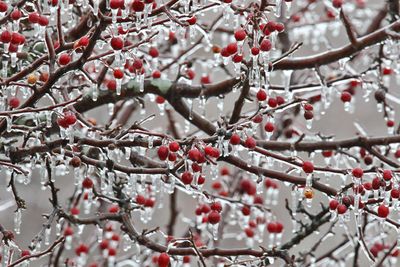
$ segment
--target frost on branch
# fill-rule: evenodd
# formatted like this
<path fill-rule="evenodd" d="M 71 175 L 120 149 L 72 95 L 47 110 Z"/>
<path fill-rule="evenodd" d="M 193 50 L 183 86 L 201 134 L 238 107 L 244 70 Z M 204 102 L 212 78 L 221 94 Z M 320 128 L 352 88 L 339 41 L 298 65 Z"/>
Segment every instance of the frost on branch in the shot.
<path fill-rule="evenodd" d="M 396 266 L 400 244 L 399 203 L 400 129 L 395 117 L 400 101 L 396 88 L 400 85 L 399 60 L 399 5 L 397 1 L 347 0 L 184 0 L 180 1 L 140 0 L 0 0 L 0 167 L 2 175 L 0 213 L 0 266 L 174 266 Z"/>

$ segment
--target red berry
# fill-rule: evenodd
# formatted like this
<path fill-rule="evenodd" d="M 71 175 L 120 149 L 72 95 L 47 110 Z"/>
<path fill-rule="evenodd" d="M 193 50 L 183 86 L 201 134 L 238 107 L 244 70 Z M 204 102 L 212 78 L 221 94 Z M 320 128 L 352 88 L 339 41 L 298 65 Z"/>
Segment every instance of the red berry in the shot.
<path fill-rule="evenodd" d="M 239 135 L 235 133 L 233 134 L 232 135 L 230 139 L 230 144 L 235 145 L 236 145 L 240 144 L 241 140 Z"/>
<path fill-rule="evenodd" d="M 267 122 L 264 128 L 266 132 L 273 132 L 275 128 L 274 124 L 272 122 L 268 122 L 268 124 Z"/>
<path fill-rule="evenodd" d="M 10 98 L 8 103 L 11 108 L 18 108 L 20 104 L 20 100 L 16 97 L 12 97 Z"/>
<path fill-rule="evenodd" d="M 11 32 L 7 31 L 5 31 L 1 33 L 0 37 L 0 41 L 4 43 L 7 43 L 11 42 L 12 38 L 12 36 Z"/>
<path fill-rule="evenodd" d="M 257 97 L 258 101 L 265 101 L 267 99 L 267 95 L 265 91 L 266 90 L 260 89 L 259 90 L 257 93 Z"/>
<path fill-rule="evenodd" d="M 122 0 L 110 0 L 109 4 L 111 9 L 116 9 L 124 7 L 124 1 Z"/>
<path fill-rule="evenodd" d="M 89 39 L 90 41 L 89 37 L 85 36 L 84 36 L 80 38 L 78 42 L 80 46 L 87 46 L 89 43 Z"/>
<path fill-rule="evenodd" d="M 330 210 L 336 210 L 339 204 L 339 203 L 336 199 L 332 199 L 329 203 L 329 206 Z"/>
<path fill-rule="evenodd" d="M 38 23 L 40 15 L 36 12 L 32 12 L 34 13 L 30 13 L 28 16 L 28 21 L 31 23 Z"/>
<path fill-rule="evenodd" d="M 205 183 L 205 177 L 201 175 L 200 175 L 197 180 L 197 182 L 200 186 L 201 185 Z"/>
<path fill-rule="evenodd" d="M 20 10 L 16 9 L 14 9 L 11 13 L 10 17 L 11 17 L 12 20 L 19 20 L 22 16 L 22 12 Z"/>
<path fill-rule="evenodd" d="M 200 159 L 201 155 L 200 151 L 196 148 L 193 148 L 188 151 L 188 156 L 190 160 L 194 161 L 198 161 Z"/>
<path fill-rule="evenodd" d="M 64 236 L 72 236 L 74 233 L 73 228 L 69 226 L 67 226 L 64 231 Z"/>
<path fill-rule="evenodd" d="M 278 104 L 276 99 L 274 98 L 269 98 L 268 100 L 268 104 L 271 108 L 275 108 L 277 105 Z"/>
<path fill-rule="evenodd" d="M 384 218 L 386 218 L 389 214 L 389 208 L 383 204 L 381 204 L 378 208 L 377 212 L 379 217 Z"/>
<path fill-rule="evenodd" d="M 132 9 L 136 12 L 142 12 L 144 10 L 145 6 L 144 2 L 143 2 L 139 0 L 134 0 L 132 3 Z"/>
<path fill-rule="evenodd" d="M 197 20 L 198 19 L 194 16 L 192 16 L 192 17 L 187 20 L 187 22 L 190 24 L 188 25 L 192 25 L 196 24 Z"/>
<path fill-rule="evenodd" d="M 363 175 L 363 170 L 361 168 L 357 167 L 358 168 L 354 168 L 352 171 L 352 175 L 357 178 L 361 178 Z"/>
<path fill-rule="evenodd" d="M 190 263 L 191 259 L 190 260 L 190 256 L 184 256 L 183 259 L 183 263 Z"/>
<path fill-rule="evenodd" d="M 138 70 L 142 69 L 143 65 L 143 61 L 141 59 L 137 58 L 136 58 L 133 63 L 132 65 L 134 69 Z"/>
<path fill-rule="evenodd" d="M 212 224 L 216 224 L 220 222 L 221 216 L 218 212 L 213 210 L 209 213 L 207 219 L 208 217 L 208 222 Z"/>
<path fill-rule="evenodd" d="M 114 75 L 115 79 L 122 79 L 124 75 L 124 72 L 120 69 L 115 69 L 113 72 L 113 77 Z"/>
<path fill-rule="evenodd" d="M 245 232 L 246 236 L 250 238 L 254 237 L 254 232 L 251 228 L 247 227 L 246 229 L 245 227 Z"/>
<path fill-rule="evenodd" d="M 260 46 L 260 50 L 266 52 L 270 51 L 272 49 L 272 45 L 269 39 L 265 39 L 261 42 Z"/>
<path fill-rule="evenodd" d="M 66 112 L 68 113 L 64 113 L 64 117 L 65 121 L 68 125 L 72 125 L 76 123 L 77 119 L 74 113 L 70 112 Z"/>
<path fill-rule="evenodd" d="M 212 211 L 213 210 L 216 211 L 220 213 L 222 210 L 222 206 L 220 202 L 216 202 L 212 203 L 210 207 Z"/>
<path fill-rule="evenodd" d="M 211 187 L 213 187 L 211 188 L 215 190 L 219 190 L 223 187 L 222 186 L 221 182 L 217 181 L 215 181 L 216 182 L 213 182 Z"/>
<path fill-rule="evenodd" d="M 285 99 L 281 96 L 278 96 L 276 97 L 277 105 L 281 105 L 285 103 Z"/>
<path fill-rule="evenodd" d="M 200 82 L 202 83 L 200 84 L 210 84 L 211 82 L 210 76 L 208 75 L 203 75 L 201 78 Z"/>
<path fill-rule="evenodd" d="M 305 111 L 304 113 L 304 117 L 306 120 L 310 120 L 313 119 L 313 112 L 311 111 Z"/>
<path fill-rule="evenodd" d="M 139 194 L 139 195 L 136 196 L 136 203 L 140 205 L 144 205 L 146 202 L 146 198 L 144 196 Z"/>
<path fill-rule="evenodd" d="M 252 121 L 255 123 L 261 123 L 263 119 L 262 115 L 261 114 L 257 114 L 257 115 L 253 117 Z"/>
<path fill-rule="evenodd" d="M 159 70 L 155 70 L 154 72 L 153 70 L 152 77 L 155 79 L 157 79 L 161 77 L 161 72 Z"/>
<path fill-rule="evenodd" d="M 168 254 L 164 252 L 163 253 L 162 252 L 158 258 L 158 266 L 161 267 L 168 267 L 170 262 L 170 258 Z"/>
<path fill-rule="evenodd" d="M 114 80 L 109 80 L 107 83 L 107 89 L 111 91 L 115 91 L 116 89 L 116 81 Z"/>
<path fill-rule="evenodd" d="M 343 204 L 339 204 L 337 207 L 337 210 L 338 214 L 344 214 L 347 210 L 347 206 Z"/>
<path fill-rule="evenodd" d="M 379 178 L 377 177 L 375 177 L 372 181 L 372 187 L 374 190 L 378 190 L 381 186 L 381 182 Z"/>
<path fill-rule="evenodd" d="M 119 206 L 115 204 L 114 204 L 110 206 L 108 210 L 110 213 L 118 213 L 119 211 Z"/>
<path fill-rule="evenodd" d="M 165 160 L 167 159 L 169 152 L 169 150 L 167 146 L 160 146 L 157 151 L 159 159 L 164 161 Z"/>
<path fill-rule="evenodd" d="M 113 257 L 111 256 L 116 256 L 117 252 L 118 251 L 114 248 L 110 247 L 109 249 L 108 247 L 108 256 Z"/>
<path fill-rule="evenodd" d="M 70 209 L 70 213 L 73 215 L 79 215 L 80 211 L 77 207 L 73 207 Z"/>
<path fill-rule="evenodd" d="M 152 47 L 149 49 L 149 55 L 154 58 L 157 58 L 159 55 L 159 53 L 157 49 L 158 48 Z"/>
<path fill-rule="evenodd" d="M 231 55 L 236 54 L 238 50 L 238 48 L 237 43 L 230 43 L 226 48 L 226 49 L 230 56 Z"/>
<path fill-rule="evenodd" d="M 251 214 L 251 210 L 249 206 L 245 205 L 246 206 L 243 206 L 241 210 L 243 215 L 245 216 L 249 216 Z"/>
<path fill-rule="evenodd" d="M 44 16 L 40 16 L 38 22 L 39 25 L 42 26 L 46 26 L 50 23 L 49 22 L 48 18 Z"/>
<path fill-rule="evenodd" d="M 250 149 L 254 149 L 256 146 L 256 142 L 254 138 L 252 137 L 248 137 L 245 141 L 245 146 Z"/>
<path fill-rule="evenodd" d="M 304 161 L 306 162 L 303 162 L 302 168 L 305 173 L 312 173 L 314 171 L 314 167 L 313 163 L 309 161 Z"/>
<path fill-rule="evenodd" d="M 172 162 L 176 161 L 177 157 L 176 153 L 172 152 L 170 152 L 168 158 L 168 160 Z"/>
<path fill-rule="evenodd" d="M 70 55 L 66 53 L 62 53 L 64 54 L 61 54 L 58 61 L 60 65 L 66 65 L 70 63 L 71 59 Z"/>
<path fill-rule="evenodd" d="M 247 35 L 245 31 L 246 30 L 241 29 L 236 31 L 235 30 L 234 36 L 237 41 L 241 41 L 245 39 Z"/>
<path fill-rule="evenodd" d="M 89 250 L 88 246 L 87 246 L 84 244 L 80 244 L 75 250 L 76 253 L 79 257 L 82 254 L 88 254 Z"/>
<path fill-rule="evenodd" d="M 86 177 L 82 182 L 82 187 L 86 189 L 91 189 L 93 186 L 93 181 L 88 177 Z"/>
<path fill-rule="evenodd" d="M 400 190 L 398 189 L 392 189 L 391 192 L 391 196 L 392 198 L 396 198 L 396 199 L 400 198 Z"/>
<path fill-rule="evenodd" d="M 385 181 L 390 181 L 392 179 L 393 175 L 392 171 L 390 170 L 384 170 L 382 176 Z"/>
<path fill-rule="evenodd" d="M 322 155 L 325 157 L 331 157 L 333 155 L 333 151 L 329 150 L 326 150 L 322 152 Z"/>
<path fill-rule="evenodd" d="M 350 93 L 346 91 L 344 91 L 343 93 L 342 91 L 341 98 L 342 102 L 350 102 L 352 97 Z"/>
<path fill-rule="evenodd" d="M 186 74 L 188 77 L 188 79 L 193 80 L 195 77 L 195 73 L 192 69 L 188 69 L 186 72 Z"/>
<path fill-rule="evenodd" d="M 283 23 L 276 23 L 275 27 L 276 31 L 281 32 L 283 32 L 285 29 L 285 27 Z"/>
<path fill-rule="evenodd" d="M 382 74 L 385 75 L 390 75 L 392 73 L 392 69 L 388 67 L 384 67 L 382 71 Z"/>
<path fill-rule="evenodd" d="M 251 49 L 251 53 L 253 56 L 257 56 L 259 54 L 260 50 L 258 47 L 252 47 Z"/>
<path fill-rule="evenodd" d="M 113 37 L 111 40 L 111 47 L 115 50 L 122 50 L 123 46 L 124 46 L 124 42 L 123 42 L 122 38 L 118 37 Z"/>
<path fill-rule="evenodd" d="M 228 167 L 222 167 L 220 171 L 221 175 L 223 176 L 230 175 L 230 172 Z"/>
<path fill-rule="evenodd" d="M 184 172 L 181 176 L 181 179 L 184 184 L 186 185 L 191 184 L 191 183 L 193 180 L 193 175 L 189 172 L 188 171 Z"/>
<path fill-rule="evenodd" d="M 344 0 L 333 0 L 332 3 L 332 5 L 336 8 L 341 8 L 343 4 Z"/>
<path fill-rule="evenodd" d="M 173 141 L 173 142 L 170 143 L 169 146 L 170 151 L 175 152 L 177 152 L 180 148 L 180 146 L 178 142 Z"/>
<path fill-rule="evenodd" d="M 276 233 L 277 231 L 278 226 L 277 225 L 275 222 L 270 222 L 269 224 L 268 222 L 267 229 L 269 233 Z"/>
<path fill-rule="evenodd" d="M 6 12 L 8 10 L 8 6 L 6 2 L 2 1 L 0 1 L 0 12 Z"/>
<path fill-rule="evenodd" d="M 232 57 L 232 61 L 235 63 L 239 63 L 242 62 L 243 58 L 243 55 L 236 54 Z"/>

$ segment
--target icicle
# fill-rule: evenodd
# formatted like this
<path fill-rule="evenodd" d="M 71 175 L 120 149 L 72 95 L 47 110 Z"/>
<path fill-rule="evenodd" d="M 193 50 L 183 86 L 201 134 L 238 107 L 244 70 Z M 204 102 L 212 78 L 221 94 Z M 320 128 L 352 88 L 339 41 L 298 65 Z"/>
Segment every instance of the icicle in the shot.
<path fill-rule="evenodd" d="M 291 13 L 292 1 L 285 1 L 286 5 L 286 17 L 288 20 L 291 16 Z"/>
<path fill-rule="evenodd" d="M 2 77 L 5 78 L 7 77 L 8 65 L 8 58 L 3 56 L 2 63 Z"/>
<path fill-rule="evenodd" d="M 116 79 L 116 94 L 119 96 L 121 94 L 122 86 L 122 79 Z"/>
<path fill-rule="evenodd" d="M 193 102 L 194 102 L 193 100 L 188 98 L 187 100 L 189 108 L 189 120 L 193 120 Z"/>
<path fill-rule="evenodd" d="M 222 12 L 224 24 L 225 26 L 229 27 L 229 26 L 231 22 L 232 8 L 231 10 L 230 5 L 226 4 L 223 4 L 222 7 L 223 11 Z"/>
<path fill-rule="evenodd" d="M 22 215 L 21 213 L 21 209 L 18 209 L 14 214 L 14 230 L 16 234 L 20 234 L 21 225 L 22 221 L 21 219 Z"/>
<path fill-rule="evenodd" d="M 112 16 L 112 26 L 113 24 L 115 28 L 116 26 L 118 9 L 113 9 L 111 10 Z"/>
<path fill-rule="evenodd" d="M 44 237 L 44 241 L 45 245 L 49 245 L 50 244 L 51 228 L 52 227 L 46 227 Z"/>
<path fill-rule="evenodd" d="M 114 111 L 114 104 L 113 103 L 109 103 L 108 106 L 108 113 L 110 116 L 113 115 Z"/>
<path fill-rule="evenodd" d="M 99 93 L 98 86 L 95 84 L 93 84 L 92 87 L 92 99 L 93 101 L 97 101 Z"/>
<path fill-rule="evenodd" d="M 217 107 L 219 111 L 219 112 L 220 117 L 223 113 L 224 105 L 224 99 L 223 95 L 222 95 L 218 97 L 218 100 Z"/>
<path fill-rule="evenodd" d="M 291 78 L 293 71 L 294 70 L 284 70 L 283 73 L 284 77 L 284 81 L 285 95 L 287 99 L 290 95 L 290 86 Z"/>
<path fill-rule="evenodd" d="M 10 250 L 9 246 L 4 244 L 3 246 L 2 253 L 2 267 L 4 267 L 8 266 L 9 258 L 9 254 Z"/>
<path fill-rule="evenodd" d="M 144 92 L 144 74 L 140 74 L 142 75 L 139 75 L 138 80 L 139 78 L 139 88 L 140 92 Z"/>
<path fill-rule="evenodd" d="M 9 132 L 11 132 L 12 126 L 12 117 L 8 116 L 6 118 L 7 127 L 6 131 Z"/>
<path fill-rule="evenodd" d="M 218 240 L 218 233 L 219 227 L 219 223 L 215 224 L 211 226 L 212 230 L 213 241 L 214 240 Z"/>
<path fill-rule="evenodd" d="M 278 17 L 282 16 L 281 15 L 282 1 L 284 0 L 276 0 L 275 12 L 275 16 Z"/>
<path fill-rule="evenodd" d="M 191 124 L 189 120 L 185 120 L 184 124 L 185 123 L 184 131 L 186 134 L 189 133 Z"/>

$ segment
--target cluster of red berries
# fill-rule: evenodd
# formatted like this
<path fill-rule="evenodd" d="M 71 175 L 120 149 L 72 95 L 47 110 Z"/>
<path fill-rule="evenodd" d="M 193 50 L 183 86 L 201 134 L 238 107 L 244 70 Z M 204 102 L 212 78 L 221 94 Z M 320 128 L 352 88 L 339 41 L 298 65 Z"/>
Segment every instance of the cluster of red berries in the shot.
<path fill-rule="evenodd" d="M 260 24 L 260 30 L 267 36 L 268 36 L 275 31 L 280 33 L 284 31 L 285 29 L 285 27 L 283 23 L 277 22 L 271 20 L 264 24 Z"/>
<path fill-rule="evenodd" d="M 386 244 L 387 245 L 385 245 L 381 243 L 376 242 L 370 249 L 371 254 L 375 257 L 378 257 L 380 252 L 386 251 L 390 249 L 390 246 Z M 394 257 L 398 257 L 400 253 L 400 250 L 398 249 L 394 249 L 390 254 L 389 256 Z"/>
<path fill-rule="evenodd" d="M 18 51 L 18 46 L 24 44 L 26 39 L 25 40 L 25 36 L 17 32 L 12 32 L 5 30 L 7 31 L 3 31 L 0 35 L 0 42 L 7 44 L 9 44 L 8 52 L 14 53 Z"/>
<path fill-rule="evenodd" d="M 37 23 L 38 24 L 41 26 L 47 26 L 49 23 L 49 21 L 47 17 L 39 14 L 37 12 L 33 12 L 28 15 L 28 19 L 30 23 L 35 24 Z"/>
<path fill-rule="evenodd" d="M 210 204 L 212 205 L 204 204 L 203 204 L 197 208 L 196 207 L 195 213 L 198 217 L 204 215 L 201 222 L 205 223 L 216 224 L 220 222 L 221 218 L 220 212 L 221 213 L 223 208 L 220 202 L 214 202 Z"/>
<path fill-rule="evenodd" d="M 57 124 L 61 127 L 64 128 L 68 128 L 70 126 L 74 125 L 76 123 L 77 119 L 74 113 L 70 112 L 64 112 L 63 116 L 58 118 L 57 120 Z"/>
<path fill-rule="evenodd" d="M 283 232 L 283 228 L 284 228 L 282 223 L 278 222 L 269 222 L 267 225 L 267 229 L 269 233 L 274 234 L 279 234 Z"/>
<path fill-rule="evenodd" d="M 140 194 L 139 193 L 136 197 L 136 202 L 138 205 L 142 205 L 142 206 L 151 208 L 154 207 L 155 201 L 155 199 L 153 198 L 147 198 L 144 196 Z"/>
<path fill-rule="evenodd" d="M 256 96 L 258 101 L 262 102 L 267 100 L 268 99 L 267 103 L 270 108 L 274 108 L 281 105 L 285 103 L 285 99 L 281 96 L 271 97 L 269 97 L 264 89 L 259 89 L 257 92 Z"/>

